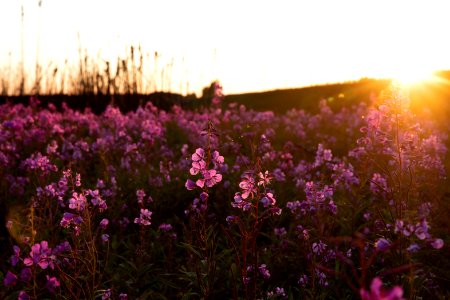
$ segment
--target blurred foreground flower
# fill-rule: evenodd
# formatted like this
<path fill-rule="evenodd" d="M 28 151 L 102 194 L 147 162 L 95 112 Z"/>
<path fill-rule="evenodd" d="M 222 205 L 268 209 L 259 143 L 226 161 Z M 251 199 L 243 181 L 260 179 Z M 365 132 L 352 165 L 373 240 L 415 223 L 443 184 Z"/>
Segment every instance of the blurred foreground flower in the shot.
<path fill-rule="evenodd" d="M 383 284 L 381 279 L 379 277 L 375 277 L 372 281 L 370 288 L 370 292 L 363 289 L 360 290 L 360 295 L 363 300 L 400 300 L 404 299 L 403 296 L 403 289 L 399 286 L 394 286 L 391 290 L 387 291 L 382 288 Z"/>

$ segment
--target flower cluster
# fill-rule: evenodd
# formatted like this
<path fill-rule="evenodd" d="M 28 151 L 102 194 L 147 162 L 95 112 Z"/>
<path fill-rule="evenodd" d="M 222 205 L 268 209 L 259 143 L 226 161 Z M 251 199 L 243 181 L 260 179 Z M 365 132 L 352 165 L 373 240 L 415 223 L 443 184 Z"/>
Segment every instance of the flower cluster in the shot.
<path fill-rule="evenodd" d="M 299 218 L 308 214 L 315 214 L 320 210 L 324 210 L 328 211 L 332 214 L 337 214 L 337 206 L 333 200 L 333 196 L 334 192 L 332 187 L 326 185 L 322 188 L 318 187 L 313 181 L 305 183 L 305 189 L 306 200 L 300 201 L 288 202 L 286 206 L 295 215 Z"/>
<path fill-rule="evenodd" d="M 10 261 L 1 263 L 4 287 L 0 289 L 0 298 L 92 298 L 115 299 L 196 297 L 201 298 L 341 298 L 352 293 L 365 299 L 400 298 L 399 288 L 383 289 L 378 278 L 366 291 L 366 276 L 386 275 L 390 286 L 399 285 L 405 271 L 424 280 L 403 280 L 405 297 L 442 298 L 447 288 L 439 276 L 448 274 L 446 263 L 438 257 L 448 248 L 446 199 L 449 192 L 446 175 L 449 166 L 446 124 L 437 124 L 433 118 L 407 108 L 403 98 L 394 93 L 391 100 L 353 101 L 344 97 L 346 101 L 321 100 L 316 110 L 294 109 L 285 112 L 258 111 L 236 103 L 225 104 L 220 86 L 216 83 L 202 100 L 183 102 L 160 109 L 150 102 L 126 113 L 120 111 L 121 103 L 106 107 L 105 111 L 76 111 L 64 104 L 56 106 L 14 104 L 10 102 L 0 105 L 0 178 L 0 218 L 5 225 L 0 241 L 14 241 L 15 247 L 2 246 L 2 254 Z M 138 275 L 128 270 L 128 266 L 142 268 Z"/>
<path fill-rule="evenodd" d="M 50 272 L 54 272 L 57 265 L 59 269 L 68 262 L 66 256 L 71 250 L 70 244 L 66 241 L 63 242 L 53 248 L 50 248 L 47 241 L 42 241 L 31 246 L 30 252 L 25 256 L 21 256 L 21 250 L 19 246 L 15 245 L 13 247 L 14 253 L 10 258 L 11 265 L 19 269 L 20 270 L 19 275 L 7 270 L 3 283 L 6 287 L 20 285 L 20 286 L 29 284 L 33 278 L 33 274 L 37 274 L 43 271 L 44 277 L 45 287 L 50 294 L 55 294 L 56 290 L 60 287 L 60 280 L 56 277 L 44 272 L 50 269 Z M 20 291 L 19 299 L 30 299 L 28 294 L 24 291 Z"/>
<path fill-rule="evenodd" d="M 201 148 L 197 148 L 195 152 L 191 155 L 192 162 L 192 166 L 190 170 L 190 175 L 195 175 L 199 174 L 202 176 L 194 182 L 190 179 L 187 180 L 185 185 L 188 190 L 194 190 L 196 187 L 203 188 L 205 187 L 210 188 L 222 181 L 222 176 L 217 170 L 224 162 L 224 157 L 220 155 L 218 151 L 214 151 L 211 155 L 211 158 L 208 158 L 205 150 Z M 212 169 L 208 169 L 209 161 L 213 162 L 214 168 Z"/>
<path fill-rule="evenodd" d="M 134 222 L 135 224 L 139 224 L 144 226 L 148 226 L 151 225 L 151 220 L 152 212 L 147 209 L 142 208 L 140 211 L 140 217 L 136 218 L 135 218 Z"/>
<path fill-rule="evenodd" d="M 268 209 L 273 214 L 281 214 L 281 209 L 276 207 L 276 200 L 272 191 L 266 187 L 271 183 L 272 177 L 267 170 L 263 173 L 259 172 L 256 178 L 252 172 L 247 172 L 243 174 L 241 180 L 239 184 L 240 192 L 236 192 L 234 196 L 234 201 L 231 203 L 232 207 L 238 208 L 243 211 L 247 211 L 256 205 L 255 201 L 261 203 L 264 208 Z"/>

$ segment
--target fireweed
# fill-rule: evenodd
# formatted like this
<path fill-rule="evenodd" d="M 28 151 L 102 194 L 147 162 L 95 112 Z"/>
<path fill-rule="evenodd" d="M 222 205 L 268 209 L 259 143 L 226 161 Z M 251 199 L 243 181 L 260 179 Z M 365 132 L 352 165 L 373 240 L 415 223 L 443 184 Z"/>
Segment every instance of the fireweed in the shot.
<path fill-rule="evenodd" d="M 224 164 L 224 157 L 216 150 L 212 150 L 212 147 L 216 142 L 218 135 L 212 122 L 208 120 L 207 127 L 202 130 L 201 135 L 206 138 L 206 150 L 202 148 L 197 148 L 191 156 L 191 167 L 188 173 L 192 176 L 196 176 L 196 180 L 187 179 L 185 186 L 187 190 L 198 190 L 200 194 L 192 203 L 189 209 L 184 212 L 188 215 L 190 228 L 184 231 L 192 231 L 191 241 L 183 246 L 190 252 L 193 268 L 195 272 L 200 295 L 206 299 L 210 297 L 210 293 L 214 290 L 216 271 L 216 249 L 217 237 L 214 233 L 216 225 L 212 223 L 214 217 L 208 213 L 208 205 L 210 189 L 222 181 L 222 175 L 220 171 Z M 220 86 L 215 86 L 216 93 L 213 101 L 217 102 L 221 95 Z M 218 106 L 218 103 L 213 104 Z"/>
<path fill-rule="evenodd" d="M 442 158 L 446 150 L 439 137 L 423 128 L 409 109 L 409 99 L 405 96 L 405 91 L 394 86 L 385 98 L 384 102 L 369 111 L 366 117 L 366 125 L 360 129 L 364 136 L 358 140 L 359 147 L 351 151 L 350 155 L 354 157 L 373 175 L 364 179 L 369 182 L 371 195 L 370 204 L 374 209 L 372 215 L 369 211 L 364 215 L 373 226 L 364 228 L 368 235 L 375 237 L 374 246 L 378 251 L 385 252 L 384 259 L 396 261 L 396 265 L 408 267 L 402 283 L 413 293 L 415 288 L 414 282 L 417 278 L 414 273 L 421 270 L 416 264 L 415 253 L 422 247 L 439 249 L 444 246 L 443 240 L 432 235 L 428 221 L 434 208 L 431 199 L 439 195 L 439 187 L 445 179 L 445 173 Z"/>
<path fill-rule="evenodd" d="M 223 229 L 235 253 L 235 263 L 240 273 L 232 276 L 238 275 L 242 283 L 243 295 L 246 299 L 252 299 L 260 295 L 259 288 L 261 285 L 260 280 L 266 280 L 270 279 L 270 272 L 266 264 L 260 262 L 259 252 L 257 239 L 261 232 L 261 228 L 267 219 L 281 215 L 282 210 L 277 205 L 273 190 L 269 188 L 273 178 L 269 171 L 261 169 L 260 155 L 271 148 L 268 147 L 269 141 L 265 135 L 261 135 L 261 137 L 257 144 L 250 144 L 255 163 L 254 168 L 244 172 L 241 177 L 239 184 L 240 191 L 235 193 L 231 205 L 232 207 L 241 211 L 238 215 L 230 215 L 225 218 L 230 227 Z M 274 295 L 269 293 L 268 296 L 272 297 Z M 233 234 L 235 229 L 237 234 Z"/>
<path fill-rule="evenodd" d="M 278 115 L 270 111 L 258 112 L 236 104 L 224 105 L 221 87 L 217 85 L 210 105 L 191 111 L 176 105 L 166 112 L 148 103 L 127 114 L 110 105 L 102 115 L 75 111 L 67 107 L 4 104 L 0 108 L 0 179 L 1 201 L 8 207 L 4 223 L 10 235 L 9 253 L 1 253 L 0 298 L 36 299 L 65 297 L 73 299 L 94 298 L 223 298 L 246 299 L 325 298 L 440 298 L 448 296 L 446 254 L 448 237 L 445 232 L 448 212 L 445 195 L 449 192 L 445 172 L 448 167 L 445 131 L 440 131 L 428 120 L 414 116 L 406 105 L 407 98 L 395 91 L 378 102 L 355 104 L 339 108 L 336 102 L 330 107 L 327 100 L 321 100 L 316 112 L 294 109 Z"/>

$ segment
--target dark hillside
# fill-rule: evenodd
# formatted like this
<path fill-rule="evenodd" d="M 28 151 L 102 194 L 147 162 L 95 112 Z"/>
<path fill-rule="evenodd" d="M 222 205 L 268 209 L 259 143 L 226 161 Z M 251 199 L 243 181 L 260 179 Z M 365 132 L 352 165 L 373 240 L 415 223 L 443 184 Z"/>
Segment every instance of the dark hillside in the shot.
<path fill-rule="evenodd" d="M 229 103 L 234 102 L 245 105 L 256 110 L 272 110 L 276 112 L 281 113 L 293 108 L 299 108 L 309 110 L 313 110 L 317 109 L 317 102 L 321 99 L 328 99 L 332 107 L 338 107 L 348 105 L 357 101 L 364 101 L 369 99 L 371 93 L 378 94 L 388 86 L 390 82 L 389 80 L 363 79 L 355 82 L 321 85 L 294 89 L 278 90 L 266 92 L 240 94 L 238 95 L 230 95 L 226 96 L 225 101 Z"/>
<path fill-rule="evenodd" d="M 369 79 L 365 78 L 358 81 L 352 82 L 321 85 L 299 88 L 240 94 L 226 95 L 222 106 L 226 107 L 231 103 L 242 104 L 249 108 L 260 111 L 272 110 L 276 113 L 283 113 L 290 109 L 303 109 L 316 113 L 318 108 L 317 102 L 325 98 L 332 109 L 338 109 L 362 101 L 369 102 L 371 95 L 377 96 L 388 87 L 391 81 L 386 79 Z M 204 89 L 202 97 L 198 98 L 194 95 L 184 97 L 178 94 L 161 92 L 153 93 L 148 95 L 136 94 L 104 95 L 99 94 L 75 95 L 39 95 L 38 98 L 43 107 L 52 102 L 58 109 L 64 101 L 69 107 L 78 110 L 90 107 L 94 113 L 98 114 L 104 111 L 107 105 L 113 103 L 123 112 L 133 111 L 140 105 L 150 102 L 161 109 L 168 110 L 174 105 L 178 105 L 185 109 L 192 109 L 203 106 L 208 106 L 212 98 L 210 91 L 213 86 Z M 411 88 L 410 95 L 413 110 L 418 113 L 429 112 L 432 116 L 441 121 L 446 121 L 450 115 L 450 71 L 442 71 L 437 73 L 439 80 L 420 84 Z M 0 104 L 7 102 L 28 104 L 30 96 L 0 96 Z"/>

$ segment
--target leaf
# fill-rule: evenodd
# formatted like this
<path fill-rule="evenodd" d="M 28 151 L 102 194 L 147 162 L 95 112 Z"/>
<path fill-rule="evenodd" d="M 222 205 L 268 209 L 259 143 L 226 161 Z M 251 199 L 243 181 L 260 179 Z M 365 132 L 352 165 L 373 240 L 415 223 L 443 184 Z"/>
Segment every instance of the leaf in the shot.
<path fill-rule="evenodd" d="M 199 252 L 191 245 L 190 244 L 181 242 L 179 245 L 183 248 L 194 254 L 199 258 L 201 259 L 204 257 L 199 253 L 201 252 Z"/>

